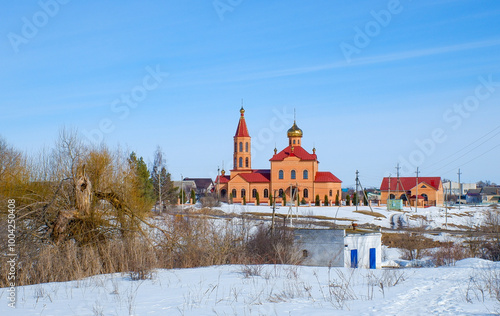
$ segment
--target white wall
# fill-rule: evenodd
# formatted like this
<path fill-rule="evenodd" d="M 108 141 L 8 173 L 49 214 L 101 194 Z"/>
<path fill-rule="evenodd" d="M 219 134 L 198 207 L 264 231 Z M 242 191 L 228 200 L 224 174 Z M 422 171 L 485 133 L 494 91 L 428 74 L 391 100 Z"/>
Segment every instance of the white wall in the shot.
<path fill-rule="evenodd" d="M 350 267 L 351 263 L 351 250 L 356 249 L 358 250 L 358 268 L 369 268 L 369 252 L 370 248 L 376 248 L 376 267 L 377 269 L 381 268 L 381 233 L 371 233 L 369 234 L 348 234 L 344 239 L 345 244 L 344 251 L 344 267 Z"/>
<path fill-rule="evenodd" d="M 318 229 L 298 229 L 294 231 L 295 237 L 295 246 L 300 257 L 305 249 L 307 252 L 307 257 L 303 257 L 302 265 L 310 266 L 325 266 L 340 267 L 344 266 L 344 256 L 343 252 L 344 244 L 344 230 Z"/>

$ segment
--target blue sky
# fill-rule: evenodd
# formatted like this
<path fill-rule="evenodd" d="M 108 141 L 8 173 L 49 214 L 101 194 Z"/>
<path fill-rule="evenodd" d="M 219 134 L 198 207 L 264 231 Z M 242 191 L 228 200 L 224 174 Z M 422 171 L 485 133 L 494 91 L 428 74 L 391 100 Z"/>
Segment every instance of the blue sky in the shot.
<path fill-rule="evenodd" d="M 293 124 L 293 109 L 297 114 L 297 125 L 304 130 L 303 146 L 310 151 L 315 145 L 322 170 L 333 172 L 348 186 L 353 184 L 357 168 L 364 186 L 378 186 L 383 176 L 396 173 L 395 165 L 400 162 L 403 176 L 412 176 L 417 166 L 422 175 L 456 179 L 460 167 L 463 181 L 491 180 L 500 184 L 499 156 L 500 151 L 500 2 L 496 1 L 268 1 L 228 0 L 176 1 L 96 1 L 41 0 L 7 2 L 0 13 L 0 111 L 0 135 L 17 148 L 32 153 L 53 145 L 61 128 L 76 128 L 89 143 L 103 141 L 112 148 L 119 146 L 135 151 L 149 162 L 157 145 L 163 147 L 172 176 L 213 177 L 224 160 L 225 170 L 231 169 L 233 135 L 236 129 L 242 98 L 246 111 L 246 120 L 254 143 L 252 167 L 267 168 L 275 146 L 280 150 L 287 145 L 286 130 Z"/>

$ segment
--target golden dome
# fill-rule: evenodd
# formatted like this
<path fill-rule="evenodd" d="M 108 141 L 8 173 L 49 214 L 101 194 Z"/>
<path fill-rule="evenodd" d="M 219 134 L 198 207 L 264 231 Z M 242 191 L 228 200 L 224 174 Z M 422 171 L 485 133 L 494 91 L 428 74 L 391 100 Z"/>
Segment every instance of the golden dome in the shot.
<path fill-rule="evenodd" d="M 297 126 L 295 120 L 293 126 L 289 129 L 287 133 L 288 137 L 302 137 L 303 135 L 303 133 L 301 129 Z"/>

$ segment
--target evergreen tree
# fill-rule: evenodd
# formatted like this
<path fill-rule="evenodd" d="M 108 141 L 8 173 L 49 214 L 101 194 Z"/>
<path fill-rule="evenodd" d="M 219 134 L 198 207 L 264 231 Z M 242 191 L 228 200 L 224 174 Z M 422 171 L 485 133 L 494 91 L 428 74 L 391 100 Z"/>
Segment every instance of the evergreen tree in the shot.
<path fill-rule="evenodd" d="M 300 206 L 300 196 L 298 192 L 296 195 L 296 199 L 295 200 L 297 205 L 298 203 Z"/>
<path fill-rule="evenodd" d="M 324 206 L 328 206 L 329 204 L 329 200 L 327 195 L 325 193 L 324 200 Z"/>
<path fill-rule="evenodd" d="M 286 205 L 287 201 L 286 200 L 286 195 L 284 192 L 282 196 L 283 205 Z"/>
<path fill-rule="evenodd" d="M 273 197 L 271 193 L 269 196 L 269 205 L 273 205 Z"/>
<path fill-rule="evenodd" d="M 180 204 L 185 204 L 187 201 L 187 196 L 184 188 L 180 187 L 182 188 L 180 189 L 178 197 L 179 197 Z"/>
<path fill-rule="evenodd" d="M 232 191 L 229 195 L 229 200 L 230 204 L 233 204 L 233 196 Z"/>
<path fill-rule="evenodd" d="M 353 203 L 354 205 L 358 205 L 358 196 L 357 192 L 354 192 L 353 197 Z"/>
<path fill-rule="evenodd" d="M 191 189 L 191 202 L 193 205 L 196 204 L 196 195 L 194 189 Z"/>
<path fill-rule="evenodd" d="M 242 201 L 243 205 L 246 205 L 246 196 L 247 195 L 243 196 L 243 203 Z"/>
<path fill-rule="evenodd" d="M 317 206 L 321 206 L 319 205 L 321 204 L 319 195 L 316 195 L 315 201 L 315 205 Z"/>
<path fill-rule="evenodd" d="M 368 205 L 367 193 L 366 188 L 363 192 L 363 202 L 365 206 Z"/>
<path fill-rule="evenodd" d="M 132 152 L 129 157 L 128 161 L 130 168 L 135 175 L 135 179 L 134 184 L 135 188 L 138 192 L 139 196 L 145 203 L 153 205 L 155 200 L 155 196 L 153 184 L 150 177 L 150 174 L 144 161 L 142 157 L 138 159 L 136 153 Z"/>
<path fill-rule="evenodd" d="M 350 197 L 349 193 L 346 197 L 346 206 L 349 206 L 350 202 Z"/>
<path fill-rule="evenodd" d="M 336 206 L 339 206 L 340 205 L 339 196 L 340 195 L 336 194 L 335 203 Z"/>
<path fill-rule="evenodd" d="M 303 205 L 307 204 L 307 203 L 304 197 L 303 197 L 301 201 L 302 206 Z"/>
<path fill-rule="evenodd" d="M 256 205 L 260 205 L 260 197 L 258 192 L 256 192 Z"/>

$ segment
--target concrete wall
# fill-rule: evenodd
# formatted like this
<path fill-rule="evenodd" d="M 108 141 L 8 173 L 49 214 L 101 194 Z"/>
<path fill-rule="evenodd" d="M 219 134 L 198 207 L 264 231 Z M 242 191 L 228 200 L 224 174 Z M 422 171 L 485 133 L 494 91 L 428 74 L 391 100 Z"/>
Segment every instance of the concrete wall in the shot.
<path fill-rule="evenodd" d="M 381 233 L 371 233 L 367 234 L 348 234 L 344 239 L 345 244 L 344 251 L 344 267 L 351 267 L 351 250 L 357 249 L 358 253 L 358 268 L 370 268 L 369 263 L 370 248 L 376 248 L 376 269 L 381 268 Z"/>
<path fill-rule="evenodd" d="M 316 229 L 298 229 L 294 231 L 295 239 L 295 245 L 300 255 L 304 255 L 302 263 L 303 265 L 312 266 L 321 266 L 344 267 L 344 230 Z M 308 253 L 304 253 L 305 250 Z"/>

